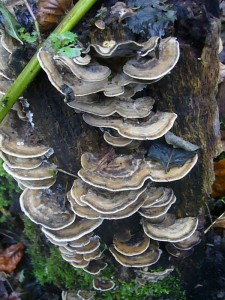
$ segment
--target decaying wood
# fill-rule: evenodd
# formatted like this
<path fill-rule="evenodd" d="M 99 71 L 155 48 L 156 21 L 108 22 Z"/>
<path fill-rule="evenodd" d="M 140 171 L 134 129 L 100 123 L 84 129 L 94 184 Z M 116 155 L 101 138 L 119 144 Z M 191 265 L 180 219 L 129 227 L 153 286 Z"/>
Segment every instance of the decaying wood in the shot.
<path fill-rule="evenodd" d="M 195 20 L 194 25 L 197 29 L 193 35 L 182 36 L 186 30 L 178 28 L 177 34 L 181 49 L 181 56 L 177 65 L 170 74 L 148 88 L 148 92 L 156 99 L 157 109 L 164 111 L 172 111 L 179 115 L 172 131 L 182 138 L 200 146 L 198 163 L 191 172 L 183 179 L 169 184 L 173 188 L 178 200 L 175 207 L 178 216 L 193 215 L 198 215 L 211 191 L 211 186 L 214 179 L 213 168 L 213 159 L 216 155 L 218 150 L 219 128 L 218 109 L 216 99 L 219 71 L 218 47 L 219 31 L 219 20 L 206 13 L 202 18 Z M 76 174 L 80 167 L 80 155 L 86 151 L 95 152 L 104 151 L 104 144 L 101 132 L 97 129 L 84 124 L 79 113 L 77 114 L 63 102 L 63 97 L 51 86 L 43 72 L 28 90 L 27 96 L 30 102 L 34 117 L 35 128 L 44 142 L 54 148 L 55 154 L 53 160 L 61 169 Z"/>

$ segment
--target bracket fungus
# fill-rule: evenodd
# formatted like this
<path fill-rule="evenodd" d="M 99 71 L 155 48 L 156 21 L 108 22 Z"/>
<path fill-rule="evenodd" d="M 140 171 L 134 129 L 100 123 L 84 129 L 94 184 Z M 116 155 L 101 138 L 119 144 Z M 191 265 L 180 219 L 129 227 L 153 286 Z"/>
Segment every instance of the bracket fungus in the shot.
<path fill-rule="evenodd" d="M 75 201 L 79 200 L 78 205 L 80 202 L 84 205 L 88 206 L 97 212 L 104 214 L 112 214 L 116 213 L 125 209 L 129 206 L 136 202 L 143 192 L 145 191 L 146 187 L 144 187 L 136 191 L 131 190 L 119 192 L 112 192 L 105 190 L 100 190 L 92 186 L 87 184 L 80 179 L 76 179 L 73 186 L 76 190 L 76 194 L 81 191 L 80 195 L 80 199 L 76 197 Z"/>
<path fill-rule="evenodd" d="M 114 147 L 125 147 L 131 144 L 133 141 L 134 140 L 130 139 L 117 135 L 119 134 L 113 135 L 110 133 L 106 131 L 105 130 L 103 137 L 106 142 L 110 145 Z"/>
<path fill-rule="evenodd" d="M 90 185 L 111 191 L 116 191 L 135 190 L 141 188 L 147 179 L 151 179 L 152 181 L 161 182 L 174 181 L 183 178 L 194 166 L 197 160 L 197 155 L 190 159 L 181 167 L 177 167 L 171 168 L 167 173 L 160 164 L 150 159 L 147 161 L 143 159 L 137 159 L 130 155 L 119 155 L 104 164 L 91 153 L 86 153 L 81 156 L 82 169 L 78 173 L 79 177 Z"/>
<path fill-rule="evenodd" d="M 186 218 L 182 218 L 176 219 L 174 223 L 168 226 L 165 225 L 164 221 L 158 224 L 152 224 L 149 220 L 149 219 L 144 218 L 143 223 L 143 228 L 146 235 L 155 240 L 161 241 L 174 242 L 172 243 L 184 241 L 186 239 L 187 239 L 193 235 L 196 230 L 198 223 L 198 219 L 195 217 L 184 217 Z"/>
<path fill-rule="evenodd" d="M 107 117 L 103 118 L 98 116 L 94 116 L 86 113 L 83 116 L 84 121 L 88 124 L 95 127 L 100 127 L 111 128 L 118 131 L 120 135 L 126 138 L 140 140 L 153 140 L 161 137 L 167 132 L 171 129 L 177 116 L 175 113 L 159 112 L 155 113 L 151 112 L 148 117 L 143 120 L 138 119 L 138 120 L 123 119 L 118 117 Z"/>
<path fill-rule="evenodd" d="M 75 218 L 75 214 L 71 211 L 65 208 L 60 205 L 60 198 L 63 199 L 64 195 L 54 192 L 46 190 L 41 190 L 25 189 L 20 197 L 20 205 L 23 212 L 36 224 L 40 224 L 46 228 L 53 230 L 58 230 L 68 226 L 74 222 Z"/>
<path fill-rule="evenodd" d="M 56 241 L 64 241 L 69 242 L 78 239 L 91 232 L 102 224 L 103 220 L 101 219 L 94 220 L 82 219 L 75 219 L 75 221 L 70 225 L 65 228 L 55 231 L 57 230 L 50 230 L 43 227 L 42 228 L 43 233 L 44 233 L 48 236 L 49 236 Z"/>
<path fill-rule="evenodd" d="M 149 246 L 143 253 L 134 255 L 133 256 L 129 255 L 129 256 L 122 254 L 116 250 L 114 245 L 110 246 L 109 250 L 117 261 L 122 265 L 126 267 L 137 267 L 137 268 L 150 266 L 158 261 L 160 257 L 162 252 L 159 248 L 158 242 L 154 241 L 151 241 Z"/>
<path fill-rule="evenodd" d="M 101 278 L 94 278 L 93 281 L 93 285 L 94 289 L 101 291 L 107 291 L 113 289 L 115 287 L 115 283 L 112 281 L 108 281 Z"/>
<path fill-rule="evenodd" d="M 153 57 L 155 58 L 145 56 L 144 58 L 140 59 L 135 59 L 133 58 L 126 63 L 123 68 L 124 73 L 132 77 L 144 80 L 153 80 L 160 79 L 171 71 L 174 67 L 178 61 L 180 55 L 179 44 L 176 38 L 170 37 L 171 38 L 162 39 L 158 46 L 158 57 Z"/>
<path fill-rule="evenodd" d="M 98 218 L 105 219 L 121 219 L 126 218 L 132 215 L 137 211 L 139 210 L 143 203 L 146 197 L 142 194 L 133 201 L 128 206 L 126 202 L 124 203 L 120 203 L 120 205 L 126 206 L 119 209 L 118 209 L 114 212 L 108 212 L 107 209 L 104 213 L 98 211 L 87 205 L 83 206 L 79 205 L 70 195 L 70 193 L 67 194 L 67 199 L 68 199 L 71 205 L 71 209 L 75 212 L 74 213 L 80 217 L 90 219 L 100 219 Z"/>
<path fill-rule="evenodd" d="M 116 251 L 126 256 L 131 256 L 141 254 L 147 250 L 150 244 L 150 238 L 147 236 L 141 231 L 133 235 L 132 235 L 130 239 L 125 241 L 121 241 L 120 236 L 114 235 L 113 240 L 113 245 Z"/>
<path fill-rule="evenodd" d="M 151 112 L 154 102 L 153 98 L 149 97 L 144 97 L 136 99 L 135 100 L 131 98 L 121 99 L 119 97 L 108 99 L 105 97 L 91 97 L 89 96 L 84 99 L 81 97 L 71 102 L 68 102 L 68 105 L 73 108 L 80 111 L 87 112 L 87 113 L 103 117 L 107 117 L 112 115 L 116 113 L 125 118 L 144 118 L 148 116 Z"/>

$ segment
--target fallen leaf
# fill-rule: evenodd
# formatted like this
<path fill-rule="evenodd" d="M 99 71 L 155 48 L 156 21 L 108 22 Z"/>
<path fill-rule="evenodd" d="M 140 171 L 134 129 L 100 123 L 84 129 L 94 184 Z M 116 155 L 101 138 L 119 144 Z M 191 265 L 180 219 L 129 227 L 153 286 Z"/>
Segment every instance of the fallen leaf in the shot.
<path fill-rule="evenodd" d="M 41 31 L 44 31 L 49 30 L 53 28 L 58 24 L 60 20 L 66 13 L 68 11 L 72 8 L 73 4 L 73 0 L 40 0 L 39 3 L 37 11 L 37 20 Z"/>
<path fill-rule="evenodd" d="M 154 143 L 150 148 L 148 152 L 147 156 L 156 161 L 160 163 L 167 173 L 171 168 L 176 167 L 180 167 L 184 165 L 186 161 L 193 157 L 196 153 L 195 151 L 187 151 L 183 149 L 178 148 L 174 148 L 171 146 L 165 143 Z"/>
<path fill-rule="evenodd" d="M 12 37 L 17 40 L 22 44 L 24 44 L 23 43 L 20 38 L 18 31 L 18 30 L 21 26 L 20 25 L 15 18 L 1 2 L 0 4 L 0 11 L 2 14 L 4 21 L 4 27 L 6 32 Z"/>
<path fill-rule="evenodd" d="M 18 244 L 14 244 L 5 249 L 1 254 L 0 252 L 0 271 L 7 272 L 5 273 L 10 273 L 14 270 L 16 269 L 18 263 L 19 263 L 23 256 L 24 251 L 24 245 L 21 243 L 16 243 Z"/>
<path fill-rule="evenodd" d="M 225 159 L 223 159 L 217 162 L 214 162 L 214 166 L 215 180 L 212 186 L 212 191 L 211 196 L 214 198 L 220 198 L 224 196 L 225 196 Z"/>

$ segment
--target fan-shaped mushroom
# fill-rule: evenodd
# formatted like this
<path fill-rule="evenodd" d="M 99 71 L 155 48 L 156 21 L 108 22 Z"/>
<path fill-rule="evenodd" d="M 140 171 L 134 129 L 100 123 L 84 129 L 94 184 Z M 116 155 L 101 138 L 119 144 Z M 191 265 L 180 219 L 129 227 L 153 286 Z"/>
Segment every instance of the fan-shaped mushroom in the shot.
<path fill-rule="evenodd" d="M 198 219 L 194 217 L 184 217 L 186 218 L 182 218 L 176 219 L 174 223 L 168 226 L 164 226 L 164 222 L 162 222 L 158 224 L 152 224 L 148 219 L 144 219 L 143 224 L 143 228 L 146 235 L 155 240 L 161 241 L 176 242 L 180 242 L 190 237 L 195 231 L 197 227 L 198 223 Z"/>
<path fill-rule="evenodd" d="M 68 242 L 71 241 L 78 239 L 91 232 L 95 229 L 102 224 L 103 220 L 101 219 L 95 220 L 79 219 L 81 220 L 76 219 L 72 224 L 60 230 L 50 230 L 43 227 L 42 228 L 43 233 L 44 233 L 48 236 L 57 241 L 64 241 Z"/>
<path fill-rule="evenodd" d="M 149 178 L 153 181 L 162 182 L 178 180 L 186 175 L 190 171 L 197 161 L 197 155 L 190 159 L 181 167 L 177 167 L 171 168 L 167 173 L 160 164 L 152 160 L 145 161 L 144 159 L 135 159 L 132 155 L 126 156 L 117 156 L 110 159 L 107 163 L 95 157 L 90 153 L 84 153 L 81 158 L 82 169 L 78 173 L 79 177 L 90 185 L 111 191 L 116 191 L 135 190 L 141 188 L 146 180 Z"/>
<path fill-rule="evenodd" d="M 150 58 L 145 56 L 144 58 L 140 59 L 132 59 L 127 62 L 123 68 L 124 73 L 130 76 L 138 79 L 147 80 L 155 80 L 162 77 L 170 72 L 174 67 L 178 61 L 180 55 L 179 44 L 175 37 L 169 37 L 171 38 L 162 39 L 160 43 L 159 42 L 159 47 L 158 51 L 159 53 L 159 57 Z"/>
<path fill-rule="evenodd" d="M 131 256 L 129 256 L 122 254 L 117 251 L 113 245 L 109 248 L 110 251 L 116 260 L 122 265 L 128 267 L 144 267 L 149 266 L 157 262 L 159 259 L 162 252 L 159 248 L 159 244 L 155 241 L 151 241 L 149 246 L 143 253 Z"/>
<path fill-rule="evenodd" d="M 75 219 L 75 214 L 71 211 L 67 209 L 62 207 L 62 202 L 60 198 L 64 199 L 64 195 L 60 195 L 59 193 L 46 190 L 41 190 L 25 189 L 20 197 L 20 205 L 23 212 L 36 224 L 40 224 L 46 228 L 53 230 L 58 230 L 66 227 L 73 223 Z"/>
<path fill-rule="evenodd" d="M 155 113 L 151 112 L 147 118 L 143 121 L 137 120 L 124 119 L 117 117 L 106 117 L 104 118 L 88 114 L 84 114 L 83 117 L 84 121 L 91 126 L 111 128 L 117 130 L 120 135 L 127 138 L 131 139 L 142 140 L 153 140 L 158 138 L 162 136 L 171 129 L 177 116 L 175 113 L 159 112 Z"/>

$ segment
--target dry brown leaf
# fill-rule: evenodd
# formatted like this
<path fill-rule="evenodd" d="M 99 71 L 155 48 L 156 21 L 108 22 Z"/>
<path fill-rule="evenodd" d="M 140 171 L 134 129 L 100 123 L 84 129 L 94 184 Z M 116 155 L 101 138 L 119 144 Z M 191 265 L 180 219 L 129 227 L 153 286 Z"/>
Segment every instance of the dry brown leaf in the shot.
<path fill-rule="evenodd" d="M 58 24 L 62 16 L 64 16 L 66 12 L 70 10 L 72 8 L 73 2 L 72 0 L 40 0 L 37 12 L 37 20 L 41 31 L 44 31 L 52 29 Z"/>
<path fill-rule="evenodd" d="M 14 244 L 7 248 L 1 253 L 0 254 L 0 271 L 2 271 L 8 273 L 9 273 L 16 269 L 18 263 L 19 263 L 23 256 L 24 251 L 24 245 L 21 243 L 16 243 L 18 244 Z"/>
<path fill-rule="evenodd" d="M 214 166 L 215 180 L 212 186 L 212 191 L 211 196 L 215 198 L 219 198 L 225 196 L 225 159 L 223 159 L 217 162 L 214 162 Z"/>

